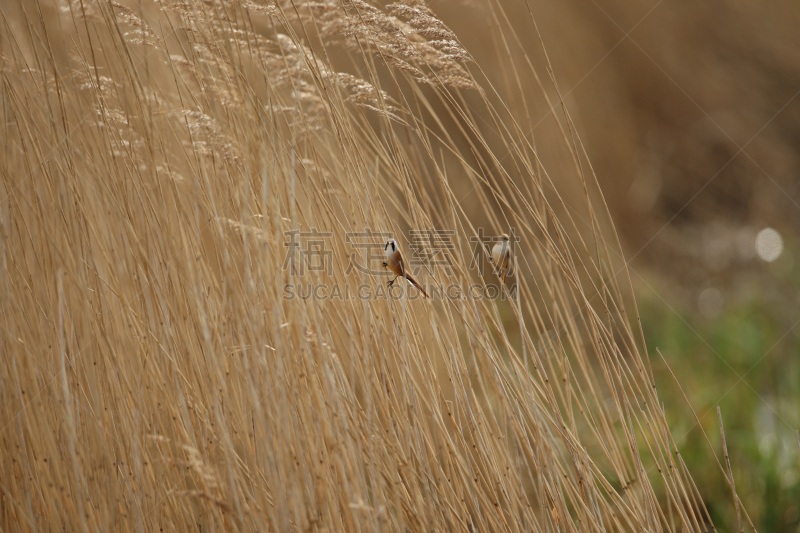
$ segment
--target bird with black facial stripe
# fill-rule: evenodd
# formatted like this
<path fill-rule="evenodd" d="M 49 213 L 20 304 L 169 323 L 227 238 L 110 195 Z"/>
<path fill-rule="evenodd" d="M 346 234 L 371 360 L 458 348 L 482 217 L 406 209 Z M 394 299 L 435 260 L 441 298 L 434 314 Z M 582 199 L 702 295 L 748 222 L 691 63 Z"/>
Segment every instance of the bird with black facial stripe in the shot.
<path fill-rule="evenodd" d="M 431 298 L 422 287 L 407 271 L 406 264 L 394 239 L 389 239 L 385 246 L 385 252 L 386 260 L 382 265 L 390 270 L 397 276 L 387 283 L 391 287 L 398 277 L 404 277 L 422 293 L 427 298 Z"/>

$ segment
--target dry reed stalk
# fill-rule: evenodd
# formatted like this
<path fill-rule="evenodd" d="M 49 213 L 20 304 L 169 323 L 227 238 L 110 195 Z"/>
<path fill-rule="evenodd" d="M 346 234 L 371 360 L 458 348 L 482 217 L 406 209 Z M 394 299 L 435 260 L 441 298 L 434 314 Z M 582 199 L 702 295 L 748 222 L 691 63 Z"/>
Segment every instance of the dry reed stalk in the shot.
<path fill-rule="evenodd" d="M 728 471 L 728 479 L 731 486 L 737 517 L 738 524 L 740 532 L 744 531 L 742 526 L 741 515 L 739 509 L 739 499 L 736 491 L 735 484 L 727 448 L 720 407 L 717 405 L 717 410 L 718 420 L 722 442 L 723 451 Z"/>

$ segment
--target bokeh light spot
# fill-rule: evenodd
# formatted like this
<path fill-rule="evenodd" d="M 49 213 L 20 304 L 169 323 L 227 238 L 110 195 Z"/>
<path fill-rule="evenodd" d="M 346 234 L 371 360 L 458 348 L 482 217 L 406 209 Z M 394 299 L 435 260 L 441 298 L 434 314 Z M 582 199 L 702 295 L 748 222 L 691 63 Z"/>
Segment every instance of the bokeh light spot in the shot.
<path fill-rule="evenodd" d="M 773 262 L 780 256 L 783 250 L 783 240 L 780 234 L 775 230 L 771 228 L 766 228 L 757 233 L 755 245 L 757 255 L 763 260 L 767 262 Z"/>

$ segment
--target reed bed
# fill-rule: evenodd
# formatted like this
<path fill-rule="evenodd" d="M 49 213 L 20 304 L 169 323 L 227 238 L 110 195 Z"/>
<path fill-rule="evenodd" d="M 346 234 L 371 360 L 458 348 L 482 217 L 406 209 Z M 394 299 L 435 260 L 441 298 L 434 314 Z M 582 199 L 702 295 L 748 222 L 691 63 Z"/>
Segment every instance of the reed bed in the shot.
<path fill-rule="evenodd" d="M 503 80 L 488 79 L 447 25 L 421 0 L 381 5 L 362 0 L 290 1 L 173 0 L 131 2 L 68 0 L 11 2 L 0 9 L 2 155 L 0 159 L 0 422 L 0 527 L 5 531 L 710 531 L 714 527 L 671 436 L 653 380 L 621 251 L 586 155 L 548 67 L 508 62 Z M 423 257 L 417 276 L 434 297 L 422 300 L 409 284 L 391 291 L 366 241 L 382 255 L 385 234 L 396 238 L 406 257 Z M 565 165 L 548 165 L 525 126 L 531 119 L 508 111 L 513 108 L 553 107 Z M 507 234 L 513 227 L 515 272 L 503 285 L 493 274 L 481 236 Z M 508 49 L 519 43 L 498 3 L 488 0 L 490 38 Z M 444 245 L 411 239 L 420 229 L 444 237 Z M 533 88 L 519 84 L 521 70 L 539 81 Z"/>

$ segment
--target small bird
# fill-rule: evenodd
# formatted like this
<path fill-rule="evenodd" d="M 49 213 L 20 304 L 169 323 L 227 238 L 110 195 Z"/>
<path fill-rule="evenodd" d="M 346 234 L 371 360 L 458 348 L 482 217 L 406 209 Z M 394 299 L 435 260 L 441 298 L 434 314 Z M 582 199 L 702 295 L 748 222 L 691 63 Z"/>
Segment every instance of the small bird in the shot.
<path fill-rule="evenodd" d="M 430 298 L 423 288 L 406 270 L 406 264 L 400 253 L 399 249 L 394 239 L 389 239 L 385 246 L 386 261 L 382 263 L 384 267 L 388 267 L 396 276 L 394 279 L 389 281 L 388 284 L 391 287 L 398 277 L 404 277 L 419 290 L 425 297 Z"/>
<path fill-rule="evenodd" d="M 509 241 L 509 236 L 506 234 L 502 234 L 499 238 L 499 242 L 493 247 L 490 259 L 495 264 L 495 273 L 500 277 L 501 283 L 505 284 L 505 279 L 510 270 L 511 256 Z"/>

